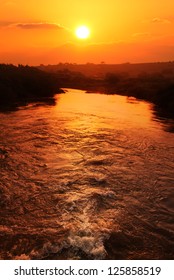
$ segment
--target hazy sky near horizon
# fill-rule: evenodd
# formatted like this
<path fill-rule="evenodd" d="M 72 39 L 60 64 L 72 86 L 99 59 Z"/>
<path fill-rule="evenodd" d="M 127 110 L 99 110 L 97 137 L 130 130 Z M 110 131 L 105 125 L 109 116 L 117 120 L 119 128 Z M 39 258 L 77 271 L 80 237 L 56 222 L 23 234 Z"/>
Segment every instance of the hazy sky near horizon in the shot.
<path fill-rule="evenodd" d="M 60 1 L 54 0 L 32 0 L 28 1 L 18 0 L 0 0 L 0 63 L 22 63 L 31 65 L 34 64 L 46 63 L 55 64 L 61 62 L 69 62 L 84 63 L 88 62 L 99 63 L 104 60 L 107 63 L 137 62 L 160 61 L 174 60 L 174 0 L 153 0 L 149 1 L 145 0 L 89 0 L 85 1 L 81 0 L 64 0 Z M 75 29 L 81 25 L 85 25 L 89 27 L 91 34 L 89 38 L 82 41 L 75 36 Z"/>

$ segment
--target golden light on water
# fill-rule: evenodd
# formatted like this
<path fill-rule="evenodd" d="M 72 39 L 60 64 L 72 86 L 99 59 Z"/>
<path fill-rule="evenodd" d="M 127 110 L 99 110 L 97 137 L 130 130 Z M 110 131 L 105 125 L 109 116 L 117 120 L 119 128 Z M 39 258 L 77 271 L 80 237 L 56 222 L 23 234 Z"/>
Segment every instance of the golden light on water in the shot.
<path fill-rule="evenodd" d="M 102 127 L 113 128 L 117 128 L 123 129 L 124 126 L 128 130 L 127 123 L 131 126 L 137 126 L 141 128 L 143 124 L 146 125 L 150 125 L 151 113 L 148 109 L 148 104 L 130 99 L 124 96 L 114 95 L 102 95 L 94 93 L 87 94 L 83 91 L 74 89 L 68 90 L 67 94 L 62 95 L 58 95 L 57 100 L 57 106 L 53 108 L 55 113 L 57 116 L 57 112 L 69 112 L 70 118 L 66 124 L 70 127 L 76 130 L 80 129 L 81 133 L 94 133 L 95 129 L 97 134 Z M 120 115 L 124 118 L 123 122 L 118 121 Z M 76 118 L 74 118 L 73 113 L 71 116 L 71 112 L 76 112 Z M 108 122 L 107 120 L 111 120 Z"/>

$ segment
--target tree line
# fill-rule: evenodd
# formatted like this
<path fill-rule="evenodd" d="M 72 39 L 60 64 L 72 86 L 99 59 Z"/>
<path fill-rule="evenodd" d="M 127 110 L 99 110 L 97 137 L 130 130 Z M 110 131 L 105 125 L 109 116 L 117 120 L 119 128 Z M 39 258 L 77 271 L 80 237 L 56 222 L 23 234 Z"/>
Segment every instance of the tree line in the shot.
<path fill-rule="evenodd" d="M 0 106 L 14 105 L 14 106 L 20 103 L 26 103 L 30 101 L 35 101 L 46 98 L 51 97 L 56 93 L 61 91 L 58 83 L 57 79 L 54 74 L 47 73 L 40 70 L 34 67 L 20 65 L 16 66 L 10 64 L 8 65 L 4 64 L 0 64 Z"/>

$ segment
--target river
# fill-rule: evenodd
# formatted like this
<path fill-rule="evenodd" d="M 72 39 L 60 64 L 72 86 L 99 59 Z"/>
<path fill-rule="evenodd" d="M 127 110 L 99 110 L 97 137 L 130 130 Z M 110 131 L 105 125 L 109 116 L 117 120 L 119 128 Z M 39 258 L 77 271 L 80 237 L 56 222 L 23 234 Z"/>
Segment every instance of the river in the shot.
<path fill-rule="evenodd" d="M 0 222 L 0 259 L 7 259 L 172 259 L 174 256 L 172 248 L 174 244 L 174 229 L 173 224 L 174 218 L 174 135 L 171 129 L 172 120 L 168 121 L 157 116 L 153 108 L 152 104 L 124 96 L 93 93 L 86 93 L 82 90 L 66 89 L 66 93 L 57 95 L 55 105 L 51 105 L 40 103 L 30 104 L 15 111 L 0 113 L 0 207 L 1 211 Z"/>

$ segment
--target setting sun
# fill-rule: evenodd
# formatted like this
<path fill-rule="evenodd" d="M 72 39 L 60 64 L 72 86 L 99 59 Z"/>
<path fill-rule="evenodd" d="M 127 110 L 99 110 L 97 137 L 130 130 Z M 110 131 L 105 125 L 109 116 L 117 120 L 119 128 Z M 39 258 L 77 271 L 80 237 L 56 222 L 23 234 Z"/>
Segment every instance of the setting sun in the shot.
<path fill-rule="evenodd" d="M 75 32 L 76 36 L 80 39 L 87 39 L 89 36 L 90 35 L 90 31 L 88 27 L 84 26 L 81 26 L 77 28 Z"/>

